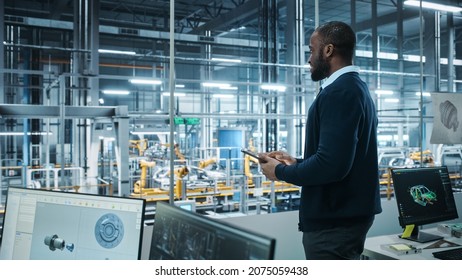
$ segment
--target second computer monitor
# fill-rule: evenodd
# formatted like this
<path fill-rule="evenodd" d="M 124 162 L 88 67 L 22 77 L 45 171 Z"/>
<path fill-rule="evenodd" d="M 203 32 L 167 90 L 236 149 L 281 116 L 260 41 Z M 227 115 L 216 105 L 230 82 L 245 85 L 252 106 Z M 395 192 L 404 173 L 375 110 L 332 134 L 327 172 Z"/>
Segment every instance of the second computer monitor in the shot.
<path fill-rule="evenodd" d="M 397 202 L 399 217 L 399 222 L 402 227 L 414 226 L 414 231 L 411 236 L 405 238 L 420 242 L 427 242 L 443 237 L 437 236 L 430 236 L 418 231 L 418 227 L 422 225 L 447 221 L 458 218 L 458 216 L 451 183 L 448 171 L 444 165 L 439 167 L 415 168 L 392 169 L 392 174 L 395 198 Z"/>
<path fill-rule="evenodd" d="M 209 218 L 205 216 L 162 202 L 158 202 L 156 208 L 155 220 L 153 228 L 153 233 L 151 242 L 150 259 L 187 260 L 185 259 L 198 260 L 244 260 L 253 259 L 257 260 L 274 259 L 275 239 L 271 237 L 266 236 L 240 228 L 218 220 Z"/>

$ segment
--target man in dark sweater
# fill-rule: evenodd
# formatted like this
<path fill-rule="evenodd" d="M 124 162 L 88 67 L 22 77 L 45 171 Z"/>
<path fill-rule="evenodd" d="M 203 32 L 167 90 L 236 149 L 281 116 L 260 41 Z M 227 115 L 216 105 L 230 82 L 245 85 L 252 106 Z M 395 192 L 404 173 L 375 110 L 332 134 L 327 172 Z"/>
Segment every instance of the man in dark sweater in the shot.
<path fill-rule="evenodd" d="M 359 259 L 364 247 L 366 235 L 373 222 L 375 215 L 381 212 L 378 171 L 377 146 L 377 117 L 375 107 L 367 86 L 359 77 L 358 68 L 352 65 L 356 40 L 354 32 L 348 24 L 333 21 L 318 27 L 311 36 L 309 46 L 311 53 L 309 60 L 312 81 L 325 80 L 322 85 L 322 89 L 309 109 L 306 128 L 306 141 L 303 159 L 296 159 L 284 152 L 278 151 L 260 154 L 260 162 L 263 173 L 271 180 L 282 180 L 302 187 L 299 220 L 299 228 L 303 233 L 303 242 L 306 259 Z"/>

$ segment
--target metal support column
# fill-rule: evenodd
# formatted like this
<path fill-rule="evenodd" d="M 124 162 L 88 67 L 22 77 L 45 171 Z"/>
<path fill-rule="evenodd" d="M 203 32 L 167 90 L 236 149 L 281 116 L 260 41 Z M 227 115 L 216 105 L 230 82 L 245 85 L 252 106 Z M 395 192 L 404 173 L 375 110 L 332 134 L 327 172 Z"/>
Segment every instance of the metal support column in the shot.
<path fill-rule="evenodd" d="M 378 44 L 379 40 L 378 36 L 377 19 L 377 0 L 372 0 L 371 3 L 371 8 L 372 28 L 371 26 L 372 32 L 371 38 L 372 44 L 372 70 L 376 70 L 375 71 L 379 70 L 379 64 L 378 53 L 379 49 Z M 380 87 L 379 76 L 378 77 L 378 73 L 377 76 L 373 81 L 372 85 L 372 89 L 376 89 Z"/>
<path fill-rule="evenodd" d="M 99 14 L 100 0 L 91 0 L 90 3 L 89 19 L 90 18 L 89 34 L 88 36 L 90 40 L 89 44 L 90 52 L 90 56 L 88 68 L 88 73 L 84 73 L 89 75 L 89 82 L 90 88 L 87 96 L 86 103 L 92 106 L 98 106 L 99 100 L 99 52 L 98 52 L 100 43 L 99 36 Z"/>
<path fill-rule="evenodd" d="M 5 36 L 4 29 L 5 31 L 4 18 L 4 1 L 0 1 L 0 19 L 2 19 L 0 22 L 0 42 L 5 42 Z M 5 94 L 4 81 L 4 75 L 3 71 L 0 71 L 0 103 L 5 103 L 4 98 Z M 2 182 L 3 184 L 2 171 L 2 160 L 0 160 L 0 206 L 2 206 L 2 200 L 3 187 Z M 0 44 L 0 57 L 4 58 L 5 56 L 5 52 L 4 43 Z M 5 158 L 2 153 L 2 148 L 4 141 L 2 140 L 0 144 L 0 159 L 1 159 Z M 0 69 L 4 69 L 5 67 L 4 63 L 4 59 L 0 59 Z"/>
<path fill-rule="evenodd" d="M 212 131 L 213 119 L 210 117 L 203 119 L 200 124 L 201 128 L 201 147 L 205 148 L 213 146 L 213 133 Z M 212 81 L 212 66 L 210 62 L 212 54 L 211 53 L 211 44 L 206 44 L 202 47 L 206 60 L 205 64 L 204 62 L 204 67 L 201 67 L 201 79 L 205 81 Z M 201 96 L 201 111 L 206 114 L 211 113 L 211 94 L 205 94 Z M 205 34 L 206 37 L 211 35 L 211 31 L 206 31 Z M 203 91 L 209 91 L 208 88 L 203 87 Z"/>
<path fill-rule="evenodd" d="M 3 42 L 5 42 L 5 31 L 4 10 L 4 5 L 5 7 L 4 1 L 0 1 L 0 42 L 2 42 L 0 45 L 0 57 L 2 57 L 2 59 L 0 59 L 0 69 L 3 70 L 5 67 L 4 59 L 5 55 L 5 48 Z M 5 92 L 4 83 L 5 77 L 4 79 L 5 73 L 2 71 L 0 73 L 0 103 L 5 103 Z"/>
<path fill-rule="evenodd" d="M 403 15 L 403 1 L 398 1 L 397 4 L 397 44 L 396 49 L 397 47 L 398 63 L 398 72 L 403 73 L 404 71 L 404 63 L 403 52 L 404 36 Z M 400 91 L 400 95 L 402 96 L 403 95 L 404 87 L 404 80 L 403 76 L 399 75 L 398 78 L 398 87 Z"/>
<path fill-rule="evenodd" d="M 423 58 L 425 58 L 425 62 L 421 61 L 421 91 L 437 92 L 440 91 L 441 80 L 440 73 L 440 59 L 441 55 L 440 50 L 440 12 L 427 12 L 422 9 L 422 26 L 421 45 Z M 431 133 L 426 134 L 426 131 L 431 131 L 431 123 L 425 122 L 423 120 L 426 111 L 428 111 L 427 107 L 431 108 L 432 105 L 424 103 L 423 95 L 420 98 L 420 112 L 421 116 L 420 121 L 420 142 L 419 144 L 421 151 L 426 150 L 426 143 L 430 143 Z M 421 163 L 423 159 L 423 155 L 422 154 Z"/>
<path fill-rule="evenodd" d="M 286 63 L 301 66 L 305 65 L 304 44 L 303 6 L 304 0 L 287 1 L 287 22 L 286 31 L 287 59 Z M 302 86 L 303 77 L 302 68 L 292 67 L 287 69 L 286 81 L 289 85 L 293 85 L 287 88 L 285 102 L 285 113 L 288 114 L 303 115 L 302 108 L 302 99 L 301 95 L 304 90 Z M 287 134 L 296 137 L 287 137 L 287 150 L 289 153 L 297 156 L 302 154 L 303 144 L 302 142 L 303 126 L 302 120 L 288 119 L 286 123 Z"/>
<path fill-rule="evenodd" d="M 273 0 L 262 0 L 262 4 L 260 22 L 262 33 L 263 52 L 262 53 L 262 62 L 272 64 L 278 63 L 278 51 L 277 44 L 278 46 L 277 22 L 278 16 L 277 1 Z M 279 131 L 278 123 L 279 123 L 278 119 L 267 119 L 265 122 L 265 134 L 264 134 L 266 146 L 266 151 L 278 150 L 278 129 Z M 278 80 L 278 70 L 276 66 L 272 65 L 263 66 L 262 77 L 262 83 L 276 83 Z M 265 99 L 265 114 L 277 114 L 278 102 L 277 97 L 272 96 Z"/>
<path fill-rule="evenodd" d="M 99 51 L 98 53 L 99 45 L 99 20 L 100 0 L 94 0 L 90 2 L 89 20 L 90 18 L 89 35 L 88 33 L 89 41 L 89 52 L 88 73 L 83 73 L 88 75 L 89 89 L 86 90 L 87 94 L 85 101 L 86 105 L 97 106 L 99 105 Z M 79 161 L 85 172 L 87 177 L 95 180 L 95 184 L 97 184 L 96 177 L 91 178 L 87 172 L 94 172 L 95 170 L 90 171 L 89 166 L 94 163 L 91 160 L 92 155 L 91 153 L 94 147 L 92 147 L 93 142 L 92 141 L 93 134 L 92 125 L 92 120 L 88 119 L 82 119 L 78 121 L 82 124 L 77 128 L 82 133 L 83 131 L 83 137 L 80 137 L 80 146 L 79 150 L 83 151 Z M 103 194 L 108 193 L 106 189 L 98 188 L 98 192 Z M 92 175 L 96 175 L 99 173 L 91 174 Z M 127 135 L 128 133 L 128 127 L 127 129 Z"/>
<path fill-rule="evenodd" d="M 174 101 L 175 79 L 175 66 L 174 62 L 175 56 L 174 49 L 175 37 L 174 39 L 175 31 L 175 10 L 174 1 L 170 1 L 170 15 L 169 26 L 170 30 L 169 39 L 170 46 L 169 54 L 170 58 L 169 63 L 169 85 L 170 89 L 169 104 L 169 108 L 170 138 L 170 171 L 171 177 L 170 175 L 169 203 L 173 205 L 174 201 L 174 189 L 175 185 L 174 178 L 174 158 L 175 154 L 174 147 L 174 132 L 175 127 L 174 120 Z M 127 160 L 128 163 L 128 157 Z"/>
<path fill-rule="evenodd" d="M 116 152 L 118 175 L 118 196 L 126 196 L 130 195 L 129 174 L 129 170 L 128 166 L 129 162 L 129 149 L 127 143 L 129 143 L 129 124 L 128 109 L 125 105 L 124 107 L 117 107 L 116 112 L 116 116 L 114 120 L 114 126 L 116 137 Z"/>
<path fill-rule="evenodd" d="M 450 92 L 455 92 L 455 88 L 454 83 L 456 75 L 455 74 L 454 62 L 455 56 L 455 30 L 453 18 L 453 13 L 447 13 L 447 22 L 448 44 L 448 78 L 447 91 Z"/>
<path fill-rule="evenodd" d="M 68 105 L 85 106 L 98 106 L 99 94 L 99 55 L 98 51 L 99 47 L 99 12 L 100 0 L 74 0 L 74 19 L 73 34 L 74 48 L 85 50 L 85 52 L 74 52 L 72 58 L 72 66 L 71 71 L 73 74 L 70 78 L 71 94 Z M 84 168 L 87 173 L 89 166 L 88 157 L 91 147 L 89 134 L 91 130 L 90 120 L 86 119 L 77 119 L 79 120 L 68 121 L 68 125 L 72 127 L 72 131 L 79 131 L 72 135 L 71 145 L 72 153 L 76 158 L 72 159 L 74 163 Z"/>
<path fill-rule="evenodd" d="M 436 18 L 436 14 L 440 14 L 438 12 L 430 13 L 424 11 L 423 12 L 423 22 L 421 28 L 423 28 L 422 41 L 422 53 L 425 58 L 425 62 L 423 64 L 423 74 L 425 74 L 423 88 L 424 91 L 438 91 L 439 86 L 437 85 L 439 82 L 437 79 L 437 74 L 439 66 L 439 60 L 440 54 L 437 54 L 439 47 L 437 45 L 439 41 L 438 34 L 434 32 L 439 29 Z"/>
<path fill-rule="evenodd" d="M 59 125 L 59 140 L 61 151 L 60 157 L 61 177 L 60 175 L 61 181 L 61 186 L 65 186 L 65 167 L 66 163 L 65 162 L 65 125 L 66 105 L 65 107 L 66 93 L 65 78 L 62 74 L 59 78 L 59 82 L 60 98 L 59 102 L 60 106 Z"/>

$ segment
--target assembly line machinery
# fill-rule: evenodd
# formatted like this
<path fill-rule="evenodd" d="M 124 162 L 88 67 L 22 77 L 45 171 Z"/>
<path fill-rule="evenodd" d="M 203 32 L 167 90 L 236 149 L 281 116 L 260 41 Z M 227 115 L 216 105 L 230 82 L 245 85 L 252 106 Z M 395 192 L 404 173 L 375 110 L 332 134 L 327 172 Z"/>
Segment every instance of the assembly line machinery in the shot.
<path fill-rule="evenodd" d="M 257 163 L 246 157 L 231 160 L 242 160 L 244 164 L 244 171 L 229 170 L 229 165 L 222 167 L 216 163 L 221 161 L 216 157 L 189 162 L 184 158 L 177 158 L 174 170 L 174 199 L 180 201 L 191 200 L 196 201 L 196 210 L 211 210 L 220 212 L 235 211 L 245 212 L 250 209 L 263 208 L 269 212 L 271 211 L 297 209 L 297 199 L 299 198 L 300 188 L 284 182 L 272 182 L 263 180 L 263 175 L 259 174 Z M 134 176 L 134 188 L 131 197 L 141 197 L 151 203 L 169 200 L 170 184 L 170 170 L 167 161 L 155 159 L 148 160 L 142 157 L 131 157 L 134 162 L 131 166 L 139 168 L 140 177 Z M 287 206 L 288 198 L 292 202 Z M 257 171 L 251 172 L 251 168 Z"/>
<path fill-rule="evenodd" d="M 411 168 L 435 166 L 443 165 L 448 167 L 449 175 L 454 191 L 458 192 L 462 191 L 462 145 L 438 145 L 435 153 L 428 149 L 421 152 L 415 149 L 409 148 L 401 148 L 397 147 L 389 148 L 379 148 L 378 158 L 379 164 L 381 192 L 383 196 L 389 199 L 393 196 L 393 181 L 391 177 L 391 170 L 394 168 Z"/>

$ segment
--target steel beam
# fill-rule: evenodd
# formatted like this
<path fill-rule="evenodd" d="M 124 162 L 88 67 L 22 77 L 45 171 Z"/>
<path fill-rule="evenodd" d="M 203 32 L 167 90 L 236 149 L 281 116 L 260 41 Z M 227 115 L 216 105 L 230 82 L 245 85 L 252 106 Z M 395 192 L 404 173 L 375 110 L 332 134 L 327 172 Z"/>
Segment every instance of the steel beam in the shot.
<path fill-rule="evenodd" d="M 0 117 L 7 118 L 60 118 L 60 106 L 33 105 L 13 104 L 0 104 Z M 128 112 L 119 107 L 103 106 L 65 106 L 65 114 L 64 118 L 69 119 L 73 118 L 74 119 L 105 118 L 110 118 L 116 116 L 128 116 Z"/>
<path fill-rule="evenodd" d="M 227 13 L 223 14 L 216 18 L 194 29 L 193 29 L 191 33 L 196 34 L 204 34 L 205 31 L 210 30 L 223 30 L 223 28 L 228 26 L 231 23 L 242 21 L 246 21 L 249 19 L 254 19 L 258 14 L 259 10 L 260 0 L 251 0 L 237 7 L 233 10 Z"/>
<path fill-rule="evenodd" d="M 355 31 L 358 32 L 365 31 L 371 29 L 372 26 L 375 26 L 372 24 L 377 24 L 377 26 L 381 26 L 391 24 L 396 24 L 397 18 L 396 12 L 392 12 L 392 13 L 387 14 L 366 20 L 355 24 Z M 418 11 L 410 10 L 403 10 L 402 17 L 403 21 L 419 17 L 419 13 Z"/>
<path fill-rule="evenodd" d="M 251 40 L 230 38 L 214 37 L 210 37 L 204 38 L 204 36 L 189 34 L 181 34 L 175 33 L 175 41 L 192 42 L 206 42 L 219 45 L 230 45 L 240 47 L 251 47 L 258 48 L 260 43 L 256 40 Z M 67 30 L 73 30 L 73 23 L 71 22 L 60 20 L 44 19 L 28 17 L 19 17 L 23 20 L 20 22 L 11 22 L 5 19 L 5 23 L 13 25 L 20 25 Z M 148 38 L 168 40 L 170 35 L 170 32 L 141 29 L 136 29 L 138 34 L 136 35 L 130 35 L 140 38 Z M 121 28 L 113 26 L 99 25 L 99 33 L 104 34 L 110 34 L 118 36 L 121 36 Z M 75 51 L 90 51 L 88 50 L 80 50 L 76 49 Z"/>

